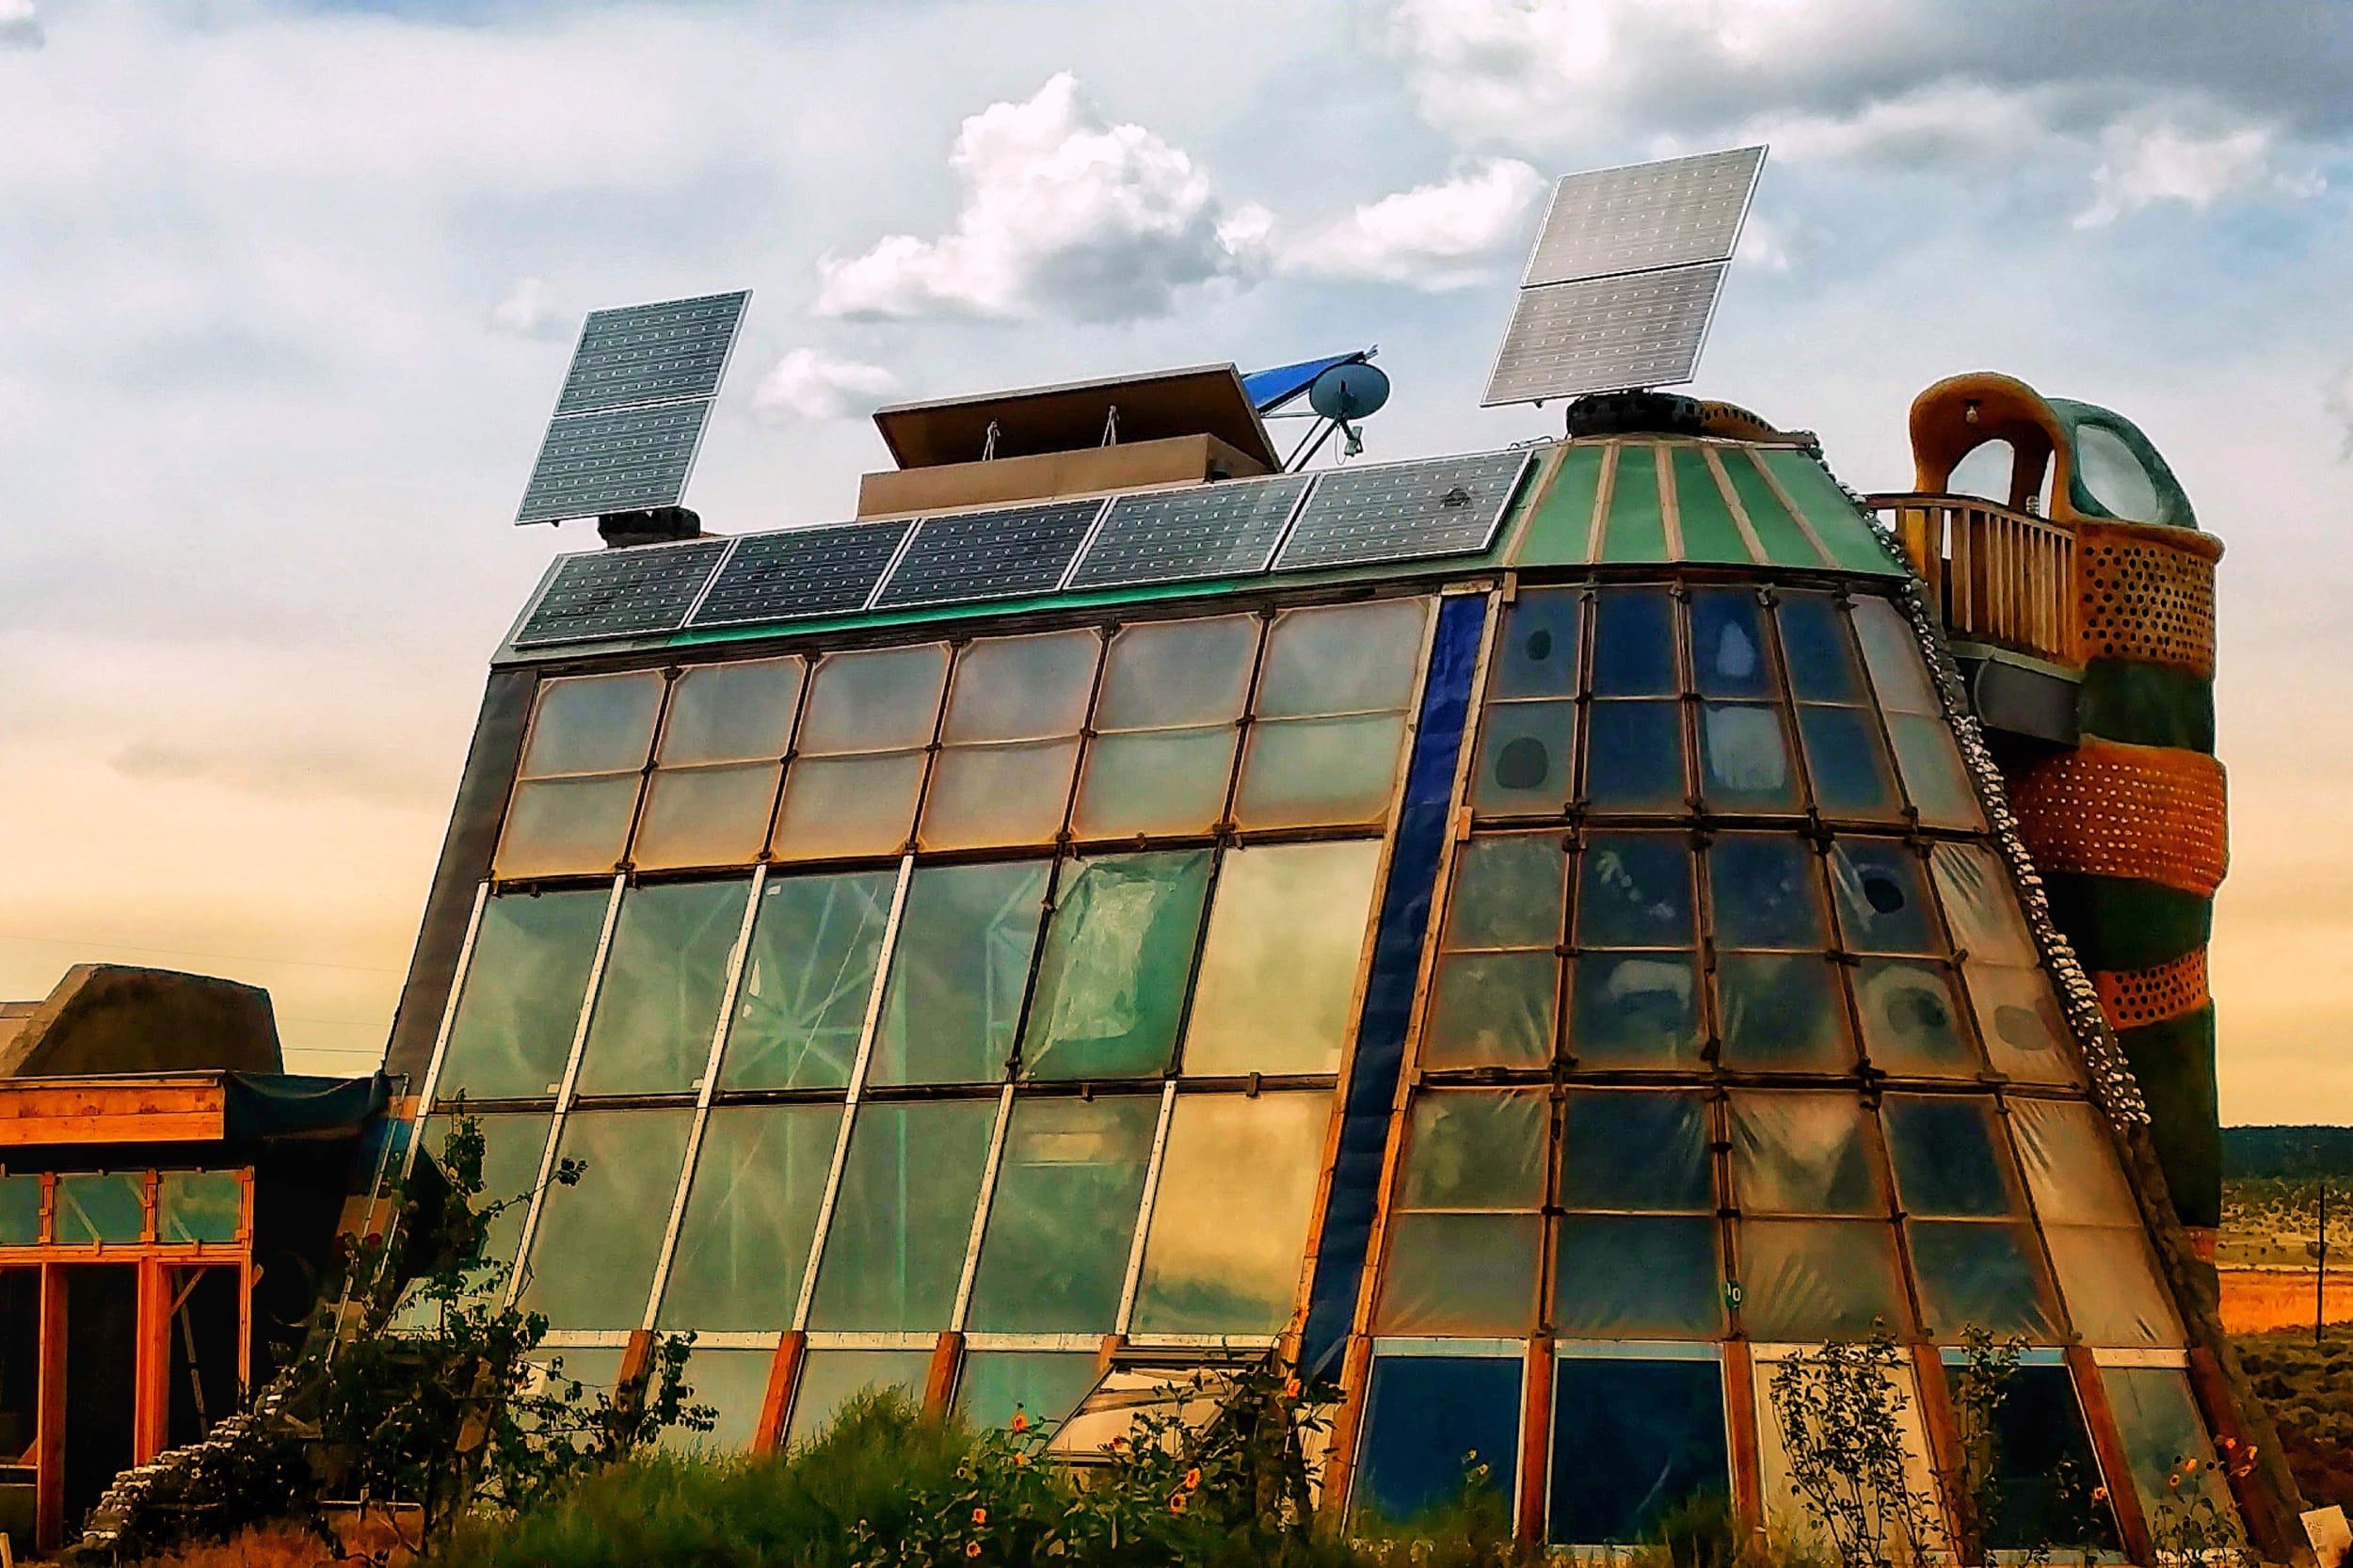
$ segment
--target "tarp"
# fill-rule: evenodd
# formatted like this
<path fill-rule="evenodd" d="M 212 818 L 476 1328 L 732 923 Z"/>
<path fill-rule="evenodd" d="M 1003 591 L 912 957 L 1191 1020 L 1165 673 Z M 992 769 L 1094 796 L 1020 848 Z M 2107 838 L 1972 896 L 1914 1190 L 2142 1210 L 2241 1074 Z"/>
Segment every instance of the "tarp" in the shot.
<path fill-rule="evenodd" d="M 389 1098 L 389 1081 L 380 1074 L 353 1079 L 300 1075 L 231 1072 L 225 1075 L 225 1137 L 232 1142 L 357 1128 L 382 1111 Z"/>

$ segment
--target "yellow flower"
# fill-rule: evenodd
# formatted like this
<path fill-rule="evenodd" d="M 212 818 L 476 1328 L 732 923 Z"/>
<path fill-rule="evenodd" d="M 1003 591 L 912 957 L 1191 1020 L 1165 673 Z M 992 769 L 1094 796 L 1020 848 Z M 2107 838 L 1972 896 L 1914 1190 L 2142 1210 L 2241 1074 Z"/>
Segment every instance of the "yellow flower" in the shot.
<path fill-rule="evenodd" d="M 1201 1482 L 1201 1471 L 1197 1466 L 1188 1470 L 1183 1481 L 1183 1485 L 1186 1490 L 1197 1489 Z"/>
<path fill-rule="evenodd" d="M 972 1512 L 972 1523 L 976 1526 L 985 1526 L 987 1519 L 986 1508 L 976 1507 Z"/>
<path fill-rule="evenodd" d="M 1026 1432 L 1029 1422 L 1026 1414 L 1017 1409 L 1010 1424 L 1010 1430 L 1016 1433 Z"/>
<path fill-rule="evenodd" d="M 1173 1513 L 1181 1513 L 1185 1510 L 1187 1499 L 1187 1494 L 1180 1490 L 1169 1498 L 1169 1511 Z"/>
<path fill-rule="evenodd" d="M 968 1543 L 965 1554 L 968 1559 L 976 1559 L 981 1555 L 982 1547 L 978 1542 Z"/>

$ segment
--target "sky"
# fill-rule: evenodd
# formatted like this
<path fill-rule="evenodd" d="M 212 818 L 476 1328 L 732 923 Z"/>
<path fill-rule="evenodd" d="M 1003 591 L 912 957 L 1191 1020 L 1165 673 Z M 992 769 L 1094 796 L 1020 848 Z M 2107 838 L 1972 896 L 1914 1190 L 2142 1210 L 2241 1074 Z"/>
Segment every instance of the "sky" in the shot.
<path fill-rule="evenodd" d="M 2326 1 L 1903 4 L 1891 0 L 1205 0 L 1160 7 L 1041 0 L 0 0 L 0 998 L 42 996 L 72 962 L 100 959 L 216 971 L 270 987 L 294 1067 L 362 1072 L 379 1056 L 493 649 L 553 553 L 594 546 L 593 533 L 509 524 L 584 311 L 749 286 L 751 315 L 690 497 L 710 529 L 732 533 L 847 516 L 859 472 L 888 461 L 865 415 L 879 402 L 1226 360 L 1249 369 L 1377 343 L 1397 393 L 1367 429 L 1369 456 L 1402 458 L 1557 431 L 1558 411 L 1476 407 L 1548 181 L 1577 168 L 1768 140 L 1771 154 L 1695 391 L 1820 433 L 1833 469 L 1858 490 L 1908 488 L 1907 405 L 1940 376 L 1986 368 L 2125 412 L 2150 433 L 2228 551 L 2220 569 L 2220 752 L 2229 769 L 2234 852 L 2213 947 L 2225 1121 L 2353 1121 L 2353 7 Z"/>

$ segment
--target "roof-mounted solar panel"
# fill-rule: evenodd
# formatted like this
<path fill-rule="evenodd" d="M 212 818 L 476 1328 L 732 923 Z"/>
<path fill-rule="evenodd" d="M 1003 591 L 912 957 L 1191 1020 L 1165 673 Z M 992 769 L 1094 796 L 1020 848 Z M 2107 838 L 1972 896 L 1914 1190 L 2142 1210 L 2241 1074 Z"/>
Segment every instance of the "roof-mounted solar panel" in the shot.
<path fill-rule="evenodd" d="M 716 396 L 751 295 L 740 292 L 595 312 L 587 317 L 555 409 L 557 416 L 611 408 Z"/>
<path fill-rule="evenodd" d="M 907 519 L 812 527 L 743 537 L 690 621 L 696 628 L 755 624 L 856 613 L 864 608 L 913 526 Z"/>
<path fill-rule="evenodd" d="M 1057 589 L 1107 505 L 1101 497 L 924 517 L 873 605 L 878 611 L 1048 594 Z"/>
<path fill-rule="evenodd" d="M 1534 457 L 1529 450 L 1513 451 L 1367 468 L 1342 468 L 1321 473 L 1275 560 L 1274 571 L 1373 564 L 1481 552 L 1488 549 Z"/>
<path fill-rule="evenodd" d="M 528 647 L 678 632 L 727 553 L 730 539 L 701 539 L 685 543 L 608 551 L 563 558 L 514 640 L 517 647 Z"/>
<path fill-rule="evenodd" d="M 1560 180 L 1522 281 L 1526 287 L 1732 258 L 1767 149 L 1760 146 L 1570 175 Z"/>
<path fill-rule="evenodd" d="M 1305 474 L 1269 479 L 1233 480 L 1183 489 L 1135 493 L 1117 497 L 1068 584 L 1074 589 L 1144 585 L 1245 576 L 1265 572 L 1299 504 L 1313 481 Z"/>
<path fill-rule="evenodd" d="M 573 416 L 551 422 L 517 519 L 520 522 L 545 521 L 675 505 L 681 497 L 709 418 L 711 402 L 696 401 Z"/>

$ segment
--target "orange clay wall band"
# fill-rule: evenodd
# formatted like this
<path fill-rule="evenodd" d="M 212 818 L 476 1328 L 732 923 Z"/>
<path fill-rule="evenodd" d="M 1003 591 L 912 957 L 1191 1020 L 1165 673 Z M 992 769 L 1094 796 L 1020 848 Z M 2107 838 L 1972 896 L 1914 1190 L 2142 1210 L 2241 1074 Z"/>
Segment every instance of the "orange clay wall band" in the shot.
<path fill-rule="evenodd" d="M 2167 963 L 2131 971 L 2093 971 L 2091 978 L 2104 1011 L 2113 1028 L 2121 1032 L 2157 1023 L 2196 1012 L 2210 1001 L 2208 954 L 2202 946 Z"/>
<path fill-rule="evenodd" d="M 2215 562 L 2219 543 L 2201 534 L 2128 524 L 2085 522 L 2074 524 L 2078 613 L 2076 618 L 2080 662 L 2115 658 L 2175 666 L 2211 680 L 2215 667 Z"/>
<path fill-rule="evenodd" d="M 2153 882 L 2202 897 L 2211 896 L 2228 869 L 2225 772 L 2214 758 L 2185 750 L 2131 745 L 2087 737 L 2078 749 L 2037 763 L 2015 780 L 2012 803 L 2036 858 L 2043 869 Z"/>

